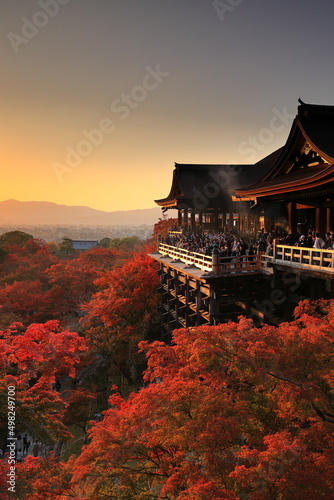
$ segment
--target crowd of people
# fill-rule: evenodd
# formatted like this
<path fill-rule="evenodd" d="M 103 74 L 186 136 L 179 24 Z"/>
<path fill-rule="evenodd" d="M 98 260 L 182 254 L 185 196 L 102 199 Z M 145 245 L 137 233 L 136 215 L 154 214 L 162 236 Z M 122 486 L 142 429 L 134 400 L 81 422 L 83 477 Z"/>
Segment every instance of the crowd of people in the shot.
<path fill-rule="evenodd" d="M 178 233 L 172 232 L 166 238 L 165 243 L 180 248 L 185 249 L 191 252 L 207 255 L 212 255 L 214 248 L 218 248 L 218 252 L 221 257 L 230 256 L 244 255 L 249 252 L 254 253 L 253 242 L 246 242 L 246 240 L 231 232 L 214 232 L 203 234 L 199 234 L 192 232 Z"/>
<path fill-rule="evenodd" d="M 212 255 L 214 249 L 218 249 L 219 257 L 224 257 L 244 255 L 253 255 L 259 252 L 263 252 L 267 255 L 273 255 L 273 242 L 276 241 L 276 244 L 309 248 L 334 250 L 334 235 L 333 231 L 327 232 L 322 239 L 321 234 L 310 228 L 306 234 L 293 234 L 281 231 L 282 232 L 274 231 L 268 232 L 260 231 L 255 238 L 241 235 L 237 232 L 228 231 L 200 233 L 173 228 L 173 229 L 167 236 L 164 243 L 196 253 L 207 255 Z"/>
<path fill-rule="evenodd" d="M 286 238 L 284 244 L 279 239 L 279 244 L 283 244 L 293 246 L 310 248 L 323 249 L 334 249 L 334 235 L 333 231 L 326 232 L 323 239 L 321 234 L 311 229 L 305 234 L 295 236 L 290 234 Z"/>

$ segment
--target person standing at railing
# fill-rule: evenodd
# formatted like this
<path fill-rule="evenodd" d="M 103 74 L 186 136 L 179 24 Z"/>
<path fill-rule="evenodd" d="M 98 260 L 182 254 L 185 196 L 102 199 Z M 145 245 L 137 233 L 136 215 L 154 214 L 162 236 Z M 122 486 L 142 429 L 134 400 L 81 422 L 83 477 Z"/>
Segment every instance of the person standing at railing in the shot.
<path fill-rule="evenodd" d="M 314 243 L 314 239 L 311 229 L 308 233 L 306 240 L 305 246 L 309 248 L 312 248 Z"/>
<path fill-rule="evenodd" d="M 214 244 L 213 246 L 212 253 L 212 270 L 213 274 L 219 274 L 220 268 L 220 264 L 219 251 L 218 244 Z"/>
<path fill-rule="evenodd" d="M 273 256 L 273 247 L 272 243 L 269 243 L 266 249 L 265 254 L 268 256 Z"/>
<path fill-rule="evenodd" d="M 247 250 L 248 248 L 248 244 L 244 241 L 246 240 L 242 239 L 240 241 L 241 255 L 246 255 Z"/>
<path fill-rule="evenodd" d="M 327 249 L 332 250 L 333 248 L 333 240 L 331 232 L 327 232 L 325 236 L 325 240 L 324 249 Z M 330 253 L 326 253 L 325 256 L 326 259 L 331 259 L 324 262 L 326 267 L 330 267 L 331 266 L 332 256 Z"/>
<path fill-rule="evenodd" d="M 307 240 L 305 235 L 301 235 L 295 245 L 295 246 L 303 248 L 308 248 Z M 300 253 L 295 255 L 293 260 L 296 262 L 305 263 L 307 263 L 307 260 L 303 259 L 303 252 Z"/>
<path fill-rule="evenodd" d="M 286 236 L 285 241 L 285 245 L 292 246 L 295 244 L 298 238 L 297 236 L 292 233 L 290 233 Z"/>
<path fill-rule="evenodd" d="M 327 232 L 325 238 L 325 243 L 324 248 L 327 249 L 332 249 L 333 245 L 333 240 L 330 232 Z"/>
<path fill-rule="evenodd" d="M 323 249 L 325 245 L 325 241 L 321 238 L 321 236 L 319 232 L 317 232 L 315 236 L 314 245 L 313 243 L 313 248 L 318 249 Z M 318 259 L 314 262 L 316 265 L 320 265 L 321 263 L 319 259 L 320 255 L 320 252 L 314 252 L 313 256 L 317 258 Z"/>
<path fill-rule="evenodd" d="M 307 246 L 307 241 L 305 235 L 301 235 L 298 240 L 295 244 L 295 246 L 300 247 L 307 247 L 308 245 Z"/>
<path fill-rule="evenodd" d="M 325 242 L 321 237 L 320 233 L 316 233 L 316 237 L 314 241 L 313 248 L 320 249 L 324 248 L 325 246 Z"/>
<path fill-rule="evenodd" d="M 257 249 L 258 253 L 262 253 L 265 252 L 266 248 L 266 246 L 265 241 L 261 238 L 258 242 L 258 244 Z"/>
<path fill-rule="evenodd" d="M 253 245 L 251 243 L 248 253 L 248 261 L 253 261 L 254 259 L 254 257 L 253 257 L 255 254 Z"/>
<path fill-rule="evenodd" d="M 239 240 L 235 239 L 234 240 L 232 246 L 232 254 L 233 256 L 237 256 L 240 255 L 240 245 Z"/>
<path fill-rule="evenodd" d="M 205 255 L 209 256 L 213 255 L 212 254 L 213 247 L 209 245 L 207 245 L 205 249 Z"/>

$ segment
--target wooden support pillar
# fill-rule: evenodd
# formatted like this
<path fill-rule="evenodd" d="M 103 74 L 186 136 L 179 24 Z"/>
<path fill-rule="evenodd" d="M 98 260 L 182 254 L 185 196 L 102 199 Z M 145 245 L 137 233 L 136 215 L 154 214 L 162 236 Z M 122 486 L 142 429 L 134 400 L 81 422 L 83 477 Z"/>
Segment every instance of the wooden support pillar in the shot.
<path fill-rule="evenodd" d="M 201 212 L 200 211 L 198 215 L 199 219 L 199 227 L 201 231 L 203 227 L 203 213 Z"/>
<path fill-rule="evenodd" d="M 224 230 L 226 222 L 226 215 L 227 214 L 223 213 L 221 215 L 221 226 L 223 230 Z"/>
<path fill-rule="evenodd" d="M 331 229 L 331 209 L 327 207 L 326 210 L 326 232 L 329 232 Z"/>
<path fill-rule="evenodd" d="M 179 208 L 178 210 L 178 225 L 180 228 L 183 224 L 182 212 Z"/>
<path fill-rule="evenodd" d="M 244 222 L 245 222 L 244 218 L 244 214 L 239 213 L 238 215 L 239 223 L 239 231 L 242 232 L 243 232 L 245 228 L 244 226 L 245 226 Z"/>
<path fill-rule="evenodd" d="M 178 326 L 179 316 L 179 303 L 178 296 L 180 292 L 179 287 L 179 280 L 177 270 L 174 270 L 174 281 L 175 299 L 175 319 L 177 323 L 177 327 Z"/>
<path fill-rule="evenodd" d="M 296 207 L 296 203 L 292 202 L 291 202 L 289 203 L 288 204 L 288 231 L 293 234 L 297 233 L 297 218 Z"/>
<path fill-rule="evenodd" d="M 249 221 L 250 219 L 250 215 L 249 213 L 245 213 L 243 217 L 243 223 L 244 231 L 246 232 L 250 230 L 250 225 Z"/>
<path fill-rule="evenodd" d="M 189 278 L 187 275 L 185 283 L 184 294 L 186 302 L 188 305 L 191 299 L 190 296 L 190 289 Z M 187 306 L 185 309 L 185 315 L 186 327 L 187 327 L 191 326 L 190 322 L 189 313 L 189 309 Z"/>
<path fill-rule="evenodd" d="M 192 209 L 191 214 L 191 228 L 194 232 L 196 228 L 196 226 L 195 213 Z"/>
<path fill-rule="evenodd" d="M 272 222 L 270 218 L 265 215 L 267 214 L 264 214 L 264 232 L 270 232 L 272 228 Z"/>
<path fill-rule="evenodd" d="M 201 286 L 200 282 L 198 280 L 196 290 L 196 296 L 195 300 L 196 304 L 196 310 L 197 316 L 196 321 L 196 325 L 199 326 L 201 325 L 201 315 L 200 311 L 203 307 L 202 299 Z"/>
<path fill-rule="evenodd" d="M 216 210 L 215 208 L 213 216 L 213 220 L 214 226 L 216 230 L 219 229 L 219 216 L 217 208 Z"/>
<path fill-rule="evenodd" d="M 334 209 L 333 207 L 329 207 L 327 208 L 326 209 L 326 232 L 329 232 L 334 230 Z"/>
<path fill-rule="evenodd" d="M 316 232 L 319 232 L 323 238 L 325 236 L 326 228 L 326 209 L 323 207 L 316 207 L 315 226 Z"/>
<path fill-rule="evenodd" d="M 191 299 L 190 294 L 190 286 L 189 277 L 187 276 L 186 278 L 184 291 L 184 295 L 187 303 L 189 303 Z"/>
<path fill-rule="evenodd" d="M 160 314 L 161 322 L 160 324 L 161 330 L 162 337 L 164 334 L 164 320 L 163 322 L 164 314 L 163 316 L 164 308 L 164 301 L 163 286 L 165 278 L 164 267 L 161 262 L 160 264 L 159 274 L 160 276 L 160 293 L 159 300 L 161 311 L 161 316 Z"/>
<path fill-rule="evenodd" d="M 212 255 L 212 270 L 213 274 L 219 274 L 220 268 L 220 262 L 218 246 L 215 243 L 214 248 Z"/>
<path fill-rule="evenodd" d="M 227 225 L 229 231 L 230 229 L 230 232 L 233 228 L 233 214 L 231 213 L 229 213 L 229 218 L 226 225 Z"/>
<path fill-rule="evenodd" d="M 175 268 L 173 273 L 174 275 L 174 288 L 177 295 L 180 294 L 180 285 L 179 280 L 178 273 L 176 269 Z"/>
<path fill-rule="evenodd" d="M 257 213 L 252 215 L 253 219 L 253 225 L 255 237 L 257 234 L 260 230 L 260 214 Z"/>
<path fill-rule="evenodd" d="M 211 287 L 210 294 L 209 308 L 210 320 L 210 325 L 215 325 L 216 323 L 217 307 L 217 296 L 214 290 Z"/>
<path fill-rule="evenodd" d="M 253 213 L 249 213 L 248 216 L 248 230 L 254 232 L 252 233 L 256 234 L 256 227 L 255 229 L 256 223 L 256 218 Z"/>
<path fill-rule="evenodd" d="M 188 210 L 186 209 L 184 209 L 184 225 L 187 229 L 188 225 Z"/>
<path fill-rule="evenodd" d="M 172 329 L 171 322 L 172 324 L 171 307 L 171 302 L 170 304 L 171 297 L 169 293 L 167 295 L 167 304 L 166 302 L 167 308 L 167 333 L 171 333 Z M 170 280 L 167 280 L 167 284 L 168 282 Z"/>

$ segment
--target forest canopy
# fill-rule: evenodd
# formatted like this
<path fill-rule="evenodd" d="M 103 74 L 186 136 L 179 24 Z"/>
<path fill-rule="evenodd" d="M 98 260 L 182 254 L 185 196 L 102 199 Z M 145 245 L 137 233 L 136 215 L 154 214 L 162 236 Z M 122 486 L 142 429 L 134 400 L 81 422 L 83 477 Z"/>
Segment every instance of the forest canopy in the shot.
<path fill-rule="evenodd" d="M 7 419 L 7 387 L 16 387 L 16 434 L 27 434 L 42 445 L 43 453 L 28 453 L 16 465 L 17 478 L 15 498 L 26 500 L 104 500 L 108 499 L 225 500 L 313 500 L 334 498 L 333 426 L 334 422 L 334 305 L 332 301 L 301 302 L 296 309 L 294 320 L 275 326 L 264 325 L 257 327 L 247 318 L 219 325 L 175 330 L 170 345 L 159 340 L 158 288 L 159 281 L 155 262 L 147 254 L 152 246 L 127 241 L 122 245 L 95 248 L 81 253 L 58 254 L 44 242 L 29 239 L 7 247 L 6 254 L 0 266 L 0 373 L 1 395 L 0 432 L 5 454 Z M 13 498 L 7 488 L 8 463 L 5 456 L 0 462 L 0 500 Z"/>

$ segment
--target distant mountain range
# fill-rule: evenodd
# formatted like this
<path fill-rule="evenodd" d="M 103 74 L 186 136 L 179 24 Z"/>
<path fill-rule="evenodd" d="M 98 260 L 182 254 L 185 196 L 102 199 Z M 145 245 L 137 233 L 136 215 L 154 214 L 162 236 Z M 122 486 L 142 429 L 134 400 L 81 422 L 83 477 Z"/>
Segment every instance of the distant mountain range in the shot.
<path fill-rule="evenodd" d="M 121 225 L 140 225 L 144 224 L 151 225 L 155 224 L 161 216 L 161 210 L 159 207 L 148 209 L 109 212 L 97 210 L 83 206 L 74 206 L 60 205 L 55 203 L 38 201 L 21 202 L 16 200 L 7 200 L 0 203 L 0 225 L 79 225 L 92 226 L 105 225 L 110 226 Z"/>

